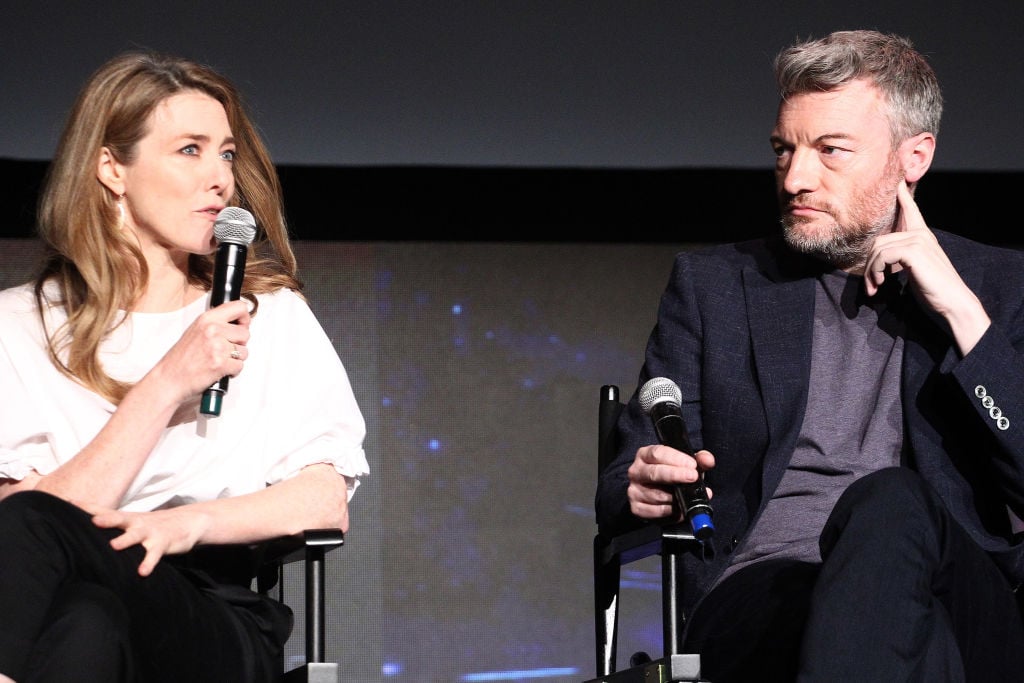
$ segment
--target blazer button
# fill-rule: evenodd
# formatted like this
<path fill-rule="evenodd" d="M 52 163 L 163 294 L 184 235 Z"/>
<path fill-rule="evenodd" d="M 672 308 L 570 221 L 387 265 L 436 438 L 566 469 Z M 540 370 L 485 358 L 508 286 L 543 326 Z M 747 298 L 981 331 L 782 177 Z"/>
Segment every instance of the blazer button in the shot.
<path fill-rule="evenodd" d="M 1001 416 L 996 421 L 997 428 L 1004 431 L 1008 429 L 1010 425 L 1008 418 Z"/>
<path fill-rule="evenodd" d="M 984 396 L 981 402 L 984 408 L 991 409 L 994 405 L 994 399 L 990 396 Z"/>
<path fill-rule="evenodd" d="M 976 397 L 980 398 L 984 398 L 987 394 L 986 388 L 982 385 L 977 385 L 974 390 Z"/>

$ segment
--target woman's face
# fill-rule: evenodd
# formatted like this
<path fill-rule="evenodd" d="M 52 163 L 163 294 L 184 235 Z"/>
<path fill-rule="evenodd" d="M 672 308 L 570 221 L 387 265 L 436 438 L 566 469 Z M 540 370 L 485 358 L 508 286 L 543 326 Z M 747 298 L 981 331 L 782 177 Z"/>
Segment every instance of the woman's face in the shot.
<path fill-rule="evenodd" d="M 234 191 L 233 167 L 235 144 L 224 108 L 216 99 L 197 91 L 186 91 L 170 97 L 158 104 L 149 116 L 147 134 L 138 142 L 134 160 L 123 167 L 126 219 L 125 228 L 134 232 L 151 268 L 167 260 L 180 264 L 186 261 L 189 254 L 211 253 L 216 247 L 213 225 L 219 211 L 226 206 Z"/>

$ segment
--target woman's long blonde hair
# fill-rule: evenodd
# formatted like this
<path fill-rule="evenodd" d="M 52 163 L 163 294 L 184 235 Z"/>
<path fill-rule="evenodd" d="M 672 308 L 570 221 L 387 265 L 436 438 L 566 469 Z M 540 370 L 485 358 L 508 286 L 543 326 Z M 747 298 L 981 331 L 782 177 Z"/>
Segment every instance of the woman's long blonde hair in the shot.
<path fill-rule="evenodd" d="M 117 199 L 97 178 L 98 157 L 105 146 L 120 163 L 131 164 L 139 142 L 147 133 L 148 116 L 160 102 L 182 91 L 193 90 L 207 94 L 222 103 L 237 146 L 234 164 L 235 194 L 231 203 L 249 210 L 257 221 L 258 233 L 249 250 L 242 295 L 255 304 L 255 294 L 285 287 L 301 291 L 282 207 L 282 194 L 278 177 L 266 148 L 244 110 L 241 96 L 229 81 L 209 67 L 185 59 L 148 52 L 131 52 L 115 57 L 97 70 L 86 83 L 73 106 L 45 180 L 38 209 L 38 233 L 45 245 L 45 260 L 34 284 L 40 315 L 50 306 L 63 306 L 68 317 L 64 326 L 47 332 L 50 358 L 60 370 L 114 403 L 121 401 L 130 386 L 107 375 L 98 358 L 98 347 L 106 335 L 125 319 L 118 312 L 130 310 L 142 294 L 149 275 L 143 255 L 121 228 Z M 212 255 L 190 255 L 188 280 L 205 289 L 211 288 L 214 259 Z"/>

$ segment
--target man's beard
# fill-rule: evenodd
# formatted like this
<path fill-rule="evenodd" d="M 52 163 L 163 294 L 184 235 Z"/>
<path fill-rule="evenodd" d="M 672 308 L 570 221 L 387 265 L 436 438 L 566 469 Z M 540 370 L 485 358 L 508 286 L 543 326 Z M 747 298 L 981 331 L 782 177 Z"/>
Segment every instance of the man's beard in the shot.
<path fill-rule="evenodd" d="M 880 218 L 869 223 L 860 223 L 842 225 L 834 221 L 828 227 L 825 233 L 808 234 L 798 229 L 801 223 L 812 222 L 814 218 L 786 216 L 781 220 L 787 244 L 796 251 L 812 256 L 829 263 L 839 269 L 851 269 L 865 264 L 868 252 L 876 236 L 892 225 L 892 211 L 889 216 Z"/>
<path fill-rule="evenodd" d="M 831 224 L 810 234 L 799 229 L 802 224 L 815 222 L 821 218 L 797 216 L 784 213 L 781 222 L 787 244 L 796 251 L 818 258 L 840 269 L 855 270 L 863 267 L 876 236 L 893 229 L 896 216 L 895 187 L 901 177 L 893 157 L 887 165 L 882 178 L 872 187 L 856 195 L 851 202 L 847 220 L 842 225 L 834 218 L 839 214 L 832 205 L 811 202 L 812 206 L 832 218 Z M 792 197 L 782 196 L 783 209 Z"/>

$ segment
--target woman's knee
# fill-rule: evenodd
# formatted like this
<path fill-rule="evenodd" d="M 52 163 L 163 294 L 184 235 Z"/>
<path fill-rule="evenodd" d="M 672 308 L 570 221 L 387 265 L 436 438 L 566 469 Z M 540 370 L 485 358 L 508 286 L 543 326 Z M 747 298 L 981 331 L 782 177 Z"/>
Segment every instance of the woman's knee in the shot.
<path fill-rule="evenodd" d="M 127 680 L 128 672 L 132 669 L 130 639 L 131 630 L 129 614 L 122 601 L 113 591 L 93 583 L 77 581 L 66 583 L 56 595 L 42 632 L 35 642 L 29 666 L 32 680 L 63 680 L 72 670 L 89 672 L 83 680 L 96 681 L 114 681 Z"/>
<path fill-rule="evenodd" d="M 16 525 L 30 519 L 68 517 L 66 516 L 88 517 L 87 513 L 79 508 L 56 496 L 45 492 L 33 490 L 27 490 L 14 493 L 0 500 L 0 525 Z"/>

